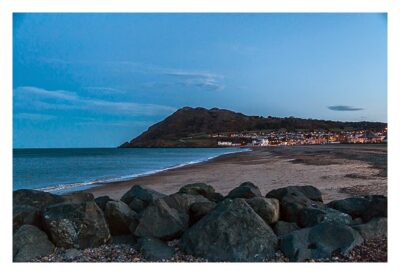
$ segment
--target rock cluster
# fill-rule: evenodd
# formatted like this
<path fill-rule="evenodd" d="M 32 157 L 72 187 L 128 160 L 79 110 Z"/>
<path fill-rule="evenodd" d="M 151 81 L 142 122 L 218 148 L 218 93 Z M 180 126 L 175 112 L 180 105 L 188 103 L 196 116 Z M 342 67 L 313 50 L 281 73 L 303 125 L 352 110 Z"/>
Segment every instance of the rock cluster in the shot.
<path fill-rule="evenodd" d="M 291 261 L 321 261 L 335 255 L 346 257 L 355 248 L 368 241 L 387 237 L 387 198 L 383 196 L 357 197 L 334 201 L 324 205 L 321 192 L 313 186 L 290 186 L 274 190 L 263 196 L 257 186 L 250 182 L 245 182 L 234 189 L 225 197 L 215 191 L 212 186 L 202 183 L 189 184 L 181 188 L 177 193 L 166 195 L 142 186 L 133 186 L 119 201 L 113 200 L 106 196 L 94 199 L 92 194 L 83 192 L 70 194 L 61 196 L 33 190 L 20 190 L 13 192 L 14 261 L 33 261 L 50 254 L 58 249 L 63 249 L 65 259 L 78 261 L 83 250 L 112 244 L 133 246 L 148 261 L 169 261 L 181 253 L 214 262 L 250 262 L 273 261 L 281 254 Z M 171 241 L 177 244 L 175 249 L 168 245 Z"/>

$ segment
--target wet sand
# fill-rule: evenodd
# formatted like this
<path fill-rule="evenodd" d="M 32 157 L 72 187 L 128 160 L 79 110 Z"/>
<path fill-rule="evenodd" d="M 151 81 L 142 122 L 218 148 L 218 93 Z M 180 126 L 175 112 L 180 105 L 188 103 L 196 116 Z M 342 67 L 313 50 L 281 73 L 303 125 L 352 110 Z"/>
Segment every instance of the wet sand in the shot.
<path fill-rule="evenodd" d="M 177 192 L 179 188 L 189 183 L 202 182 L 212 185 L 216 191 L 224 195 L 244 181 L 250 181 L 256 184 L 264 195 L 270 190 L 291 185 L 299 185 L 310 184 L 320 189 L 323 194 L 324 202 L 356 195 L 379 194 L 387 195 L 387 146 L 383 144 L 372 145 L 340 145 L 323 145 L 257 148 L 253 151 L 224 155 L 206 162 L 164 171 L 159 173 L 121 182 L 103 184 L 89 189 L 96 197 L 106 195 L 114 199 L 118 199 L 134 185 L 145 185 L 153 189 L 166 194 Z"/>

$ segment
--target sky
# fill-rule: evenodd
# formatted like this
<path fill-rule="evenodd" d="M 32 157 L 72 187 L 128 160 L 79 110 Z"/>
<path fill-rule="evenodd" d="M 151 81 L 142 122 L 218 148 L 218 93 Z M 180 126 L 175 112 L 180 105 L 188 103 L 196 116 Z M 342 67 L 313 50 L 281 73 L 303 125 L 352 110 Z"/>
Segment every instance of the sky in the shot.
<path fill-rule="evenodd" d="M 274 13 L 252 14 L 106 14 L 31 13 L 13 15 L 13 148 L 26 148 L 114 147 L 133 138 L 182 107 L 224 108 L 250 115 L 311 118 L 347 121 L 387 121 L 387 14 L 284 14 Z"/>

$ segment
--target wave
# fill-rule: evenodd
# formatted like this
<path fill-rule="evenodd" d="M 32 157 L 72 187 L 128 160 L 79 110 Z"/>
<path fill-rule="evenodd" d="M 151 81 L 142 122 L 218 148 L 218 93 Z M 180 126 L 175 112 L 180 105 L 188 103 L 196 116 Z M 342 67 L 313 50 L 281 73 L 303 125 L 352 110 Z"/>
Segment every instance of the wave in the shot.
<path fill-rule="evenodd" d="M 84 182 L 73 183 L 65 184 L 61 184 L 35 189 L 36 190 L 53 193 L 66 193 L 74 191 L 83 190 L 88 189 L 97 185 L 113 183 L 122 181 L 131 180 L 139 177 L 152 175 L 158 173 L 186 166 L 208 161 L 223 155 L 227 155 L 229 154 L 246 152 L 253 151 L 249 148 L 246 148 L 239 151 L 221 153 L 214 156 L 209 157 L 205 159 L 201 159 L 187 162 L 180 164 L 164 168 L 157 169 L 140 173 L 133 174 L 104 179 L 89 180 Z"/>

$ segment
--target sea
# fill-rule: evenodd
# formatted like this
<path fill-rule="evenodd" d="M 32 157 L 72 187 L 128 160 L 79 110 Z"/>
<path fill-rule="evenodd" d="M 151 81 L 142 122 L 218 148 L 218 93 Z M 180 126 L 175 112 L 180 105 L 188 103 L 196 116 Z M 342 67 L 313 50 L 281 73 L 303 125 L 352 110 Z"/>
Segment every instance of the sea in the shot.
<path fill-rule="evenodd" d="M 87 189 L 100 184 L 112 184 L 118 181 L 127 180 L 187 165 L 203 162 L 225 154 L 235 153 L 250 150 L 242 148 L 131 148 L 127 149 L 109 148 L 92 148 L 88 149 L 81 148 L 77 149 L 13 149 L 13 190 L 24 189 L 34 189 L 58 194 Z"/>

